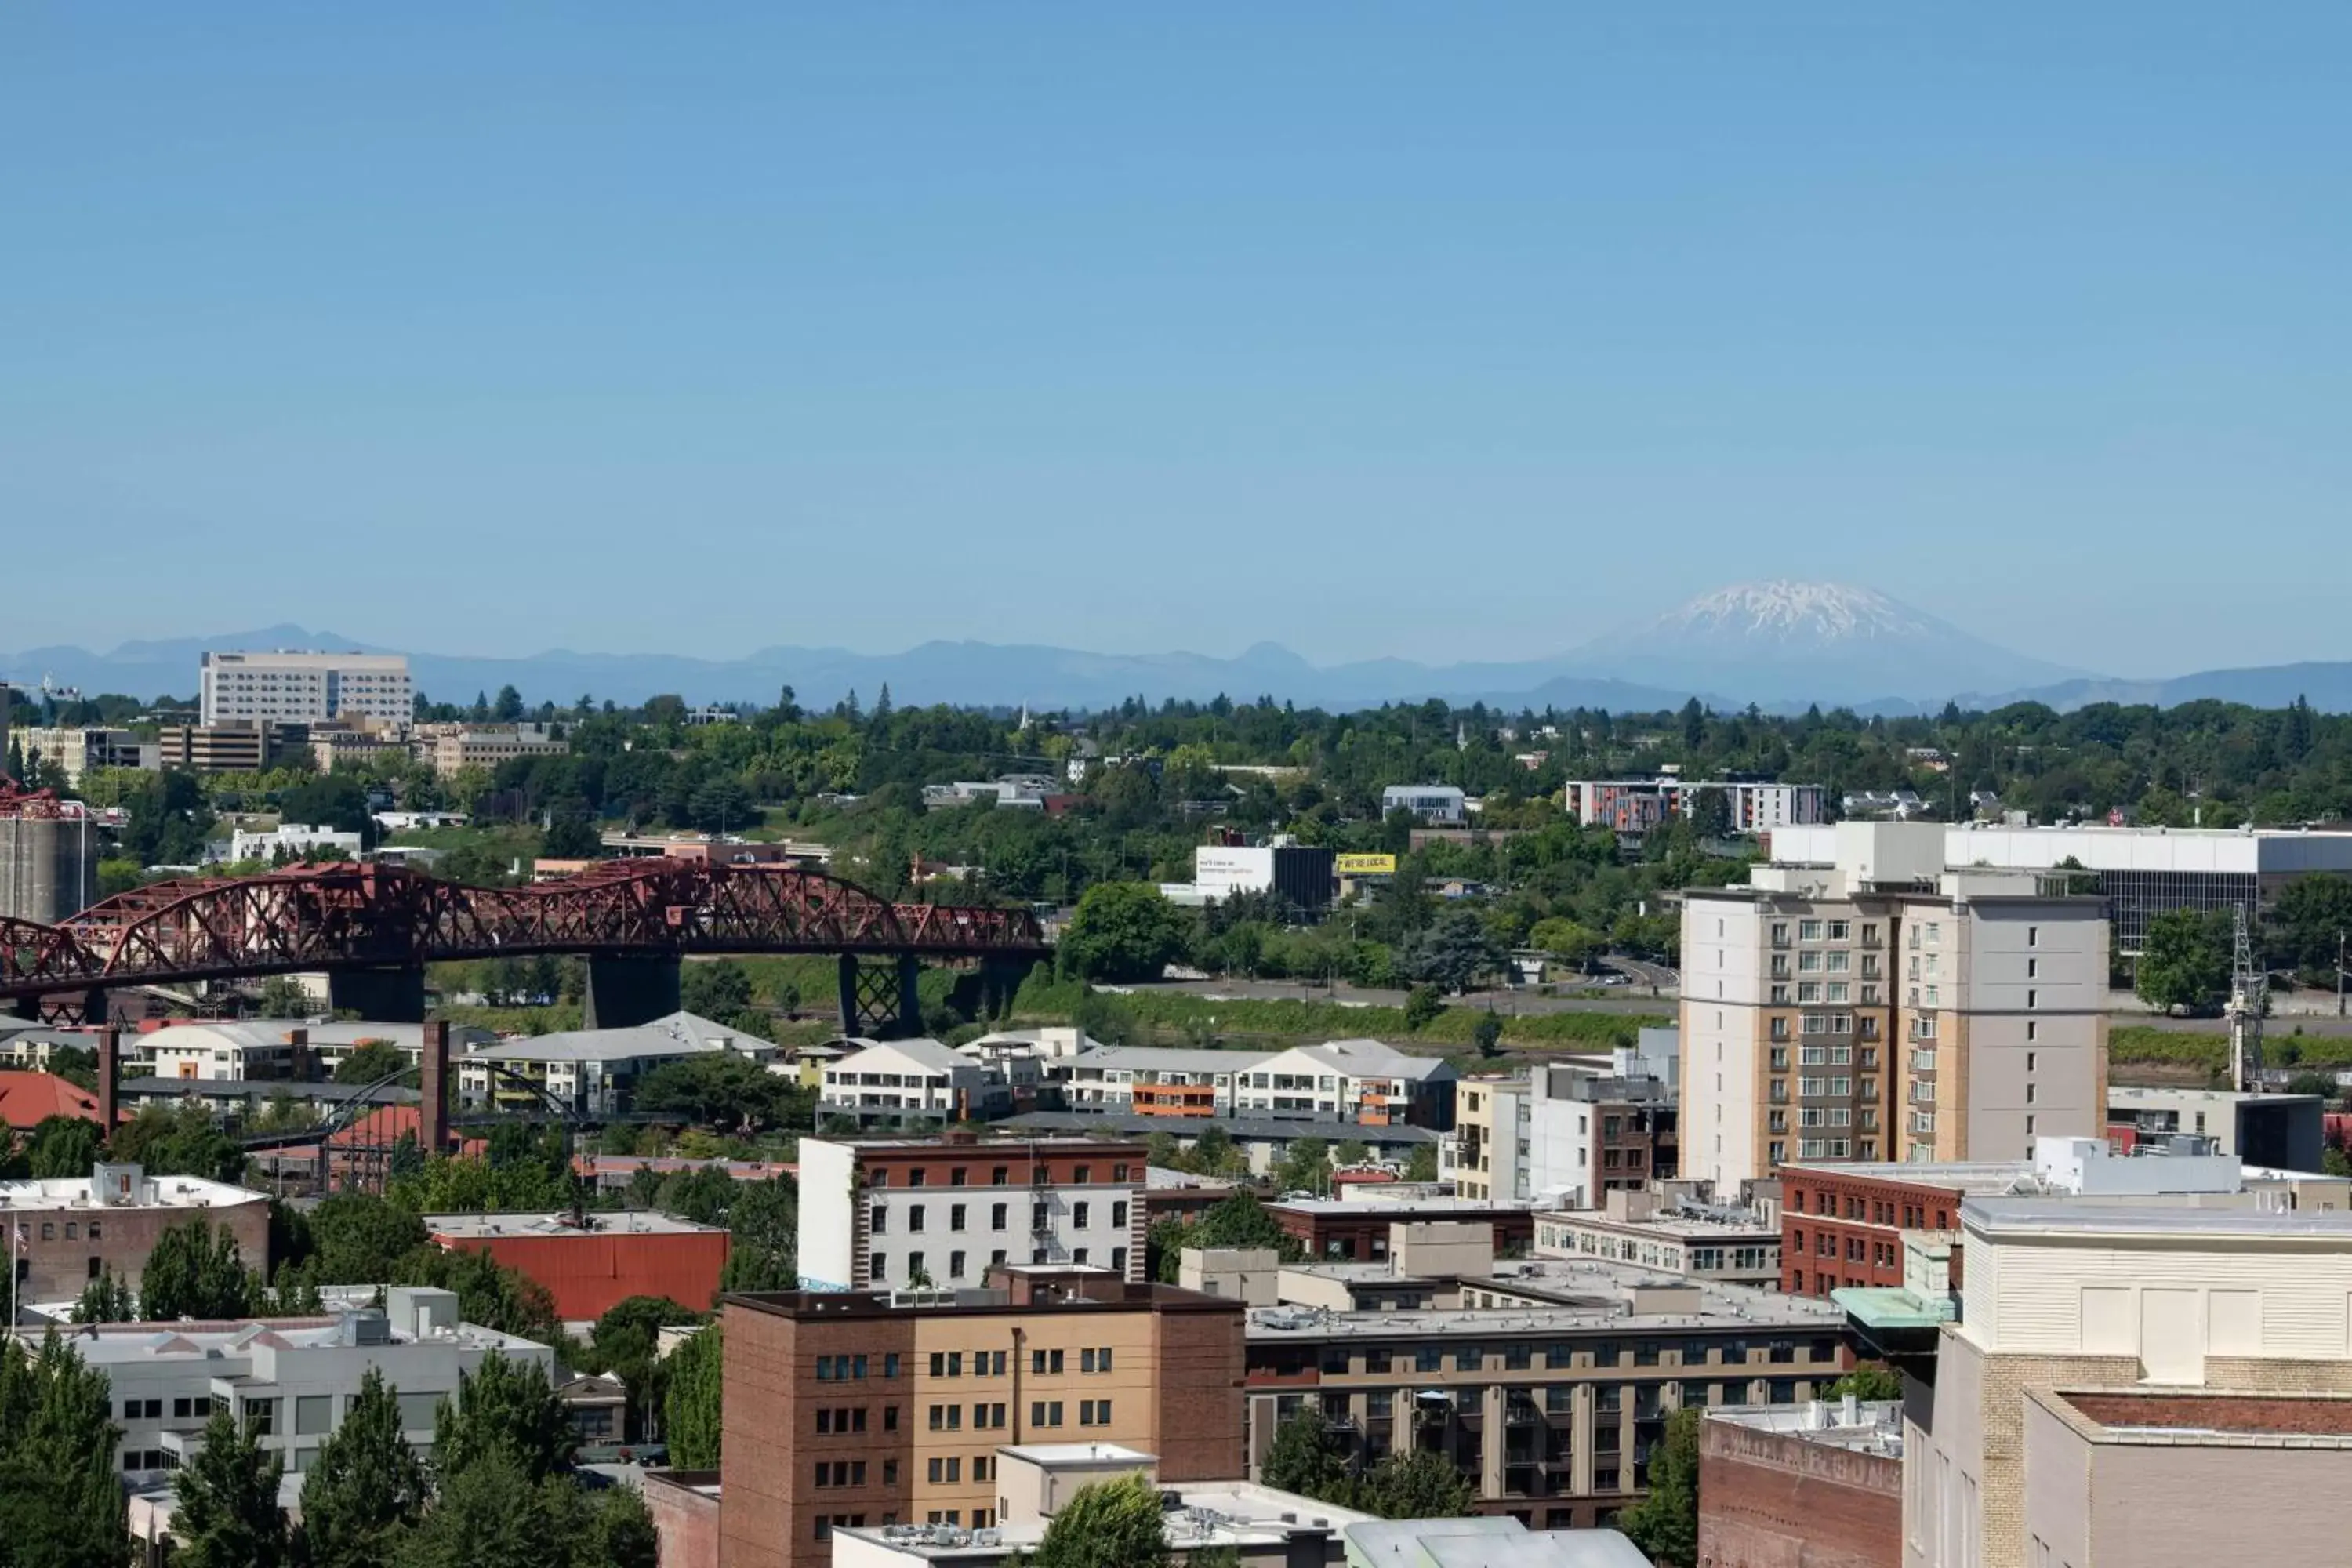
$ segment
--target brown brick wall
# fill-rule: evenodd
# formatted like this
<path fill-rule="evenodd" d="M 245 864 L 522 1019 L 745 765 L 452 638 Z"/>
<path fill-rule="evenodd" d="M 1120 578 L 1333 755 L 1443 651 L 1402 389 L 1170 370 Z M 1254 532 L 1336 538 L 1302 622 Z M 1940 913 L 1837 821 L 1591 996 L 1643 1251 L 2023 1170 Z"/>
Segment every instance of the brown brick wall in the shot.
<path fill-rule="evenodd" d="M 719 1568 L 824 1568 L 831 1561 L 831 1544 L 816 1533 L 820 1518 L 837 1517 L 881 1524 L 887 1512 L 906 1519 L 913 1485 L 911 1372 L 915 1325 L 913 1313 L 881 1319 L 846 1315 L 838 1321 L 800 1320 L 730 1302 L 724 1308 L 725 1352 Z M 868 1409 L 866 1432 L 819 1436 L 814 1427 L 818 1407 Z M 865 1485 L 819 1489 L 814 1483 L 816 1464 L 836 1460 L 866 1463 Z M 817 1381 L 818 1358 L 866 1356 L 868 1376 L 861 1381 Z M 901 1356 L 899 1378 L 885 1377 L 887 1355 Z M 885 1462 L 899 1466 L 896 1485 L 885 1484 Z M 886 1409 L 897 1409 L 896 1430 L 886 1429 Z"/>
<path fill-rule="evenodd" d="M 1901 1461 L 1803 1440 L 1792 1435 L 1759 1432 L 1709 1420 L 1702 1427 L 1698 1568 L 1896 1568 L 1901 1552 Z"/>
<path fill-rule="evenodd" d="M 643 1494 L 658 1536 L 660 1568 L 718 1568 L 719 1558 L 719 1500 L 692 1489 L 683 1481 L 706 1478 L 673 1472 L 652 1472 L 644 1479 Z"/>
<path fill-rule="evenodd" d="M 1230 1310 L 1162 1312 L 1157 1315 L 1158 1429 L 1153 1440 L 1163 1481 L 1241 1479 L 1247 1474 L 1244 1444 L 1245 1311 L 1236 1300 Z"/>
<path fill-rule="evenodd" d="M 268 1269 L 267 1200 L 257 1195 L 251 1202 L 210 1208 L 75 1206 L 52 1209 L 9 1209 L 5 1221 L 22 1226 L 26 1237 L 23 1262 L 27 1265 L 18 1294 L 26 1302 L 77 1299 L 92 1275 L 90 1261 L 93 1258 L 136 1289 L 148 1255 L 164 1228 L 201 1217 L 233 1233 L 245 1263 L 259 1270 Z M 96 1243 L 89 1239 L 88 1227 L 94 1222 L 102 1228 Z"/>

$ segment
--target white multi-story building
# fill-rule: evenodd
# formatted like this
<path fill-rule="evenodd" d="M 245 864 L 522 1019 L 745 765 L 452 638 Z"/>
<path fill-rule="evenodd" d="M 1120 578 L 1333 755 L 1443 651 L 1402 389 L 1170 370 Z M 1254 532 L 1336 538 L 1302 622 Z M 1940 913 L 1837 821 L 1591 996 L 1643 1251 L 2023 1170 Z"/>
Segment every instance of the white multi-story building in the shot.
<path fill-rule="evenodd" d="M 1726 800 L 1730 830 L 1743 835 L 1773 831 L 1792 825 L 1821 823 L 1826 816 L 1827 795 L 1822 785 L 1736 780 L 1690 780 L 1668 773 L 1643 778 L 1568 781 L 1564 786 L 1563 809 L 1583 826 L 1605 825 L 1623 834 L 1638 836 L 1667 817 L 1690 815 L 1697 799 L 1713 792 Z"/>
<path fill-rule="evenodd" d="M 599 1113 L 625 1109 L 639 1079 L 664 1065 L 710 1052 L 730 1051 L 763 1065 L 774 1059 L 778 1048 L 765 1039 L 682 1010 L 639 1026 L 562 1032 L 504 1041 L 473 1049 L 456 1063 L 461 1099 L 469 1106 L 499 1105 L 528 1110 L 538 1096 L 531 1084 L 562 1103 L 582 1112 Z"/>
<path fill-rule="evenodd" d="M 817 1114 L 820 1121 L 835 1117 L 853 1118 L 862 1125 L 897 1122 L 909 1118 L 943 1121 L 976 1119 L 1010 1102 L 1006 1076 L 981 1061 L 928 1038 L 867 1043 L 863 1049 L 824 1066 Z"/>
<path fill-rule="evenodd" d="M 2031 872 L 2051 872 L 2071 861 L 2107 900 L 2119 948 L 2126 955 L 2139 953 L 2147 921 L 2159 912 L 2183 908 L 2203 911 L 2266 908 L 2284 887 L 2299 877 L 2315 874 L 2352 876 L 2352 832 L 2295 829 L 2189 829 L 2115 826 L 2017 826 L 1986 823 L 1961 823 L 1931 829 L 1943 835 L 1941 865 Z M 1811 826 L 1775 831 L 1770 849 L 1775 861 L 1826 863 L 1838 856 L 1837 827 Z"/>
<path fill-rule="evenodd" d="M 1079 1139 L 994 1140 L 845 1140 L 804 1138 L 799 1145 L 798 1258 L 803 1289 L 824 1290 L 978 1287 L 997 1265 L 1062 1265 L 1102 1268 L 1129 1279 L 1139 1279 L 1144 1253 L 1146 1151 L 1142 1143 Z"/>
<path fill-rule="evenodd" d="M 118 1463 L 126 1481 L 135 1485 L 163 1480 L 201 1451 L 204 1427 L 215 1407 L 224 1405 L 259 1430 L 262 1447 L 282 1455 L 289 1477 L 304 1473 L 347 1412 L 367 1372 L 375 1369 L 396 1392 L 404 1436 L 422 1454 L 431 1451 L 436 1407 L 494 1352 L 512 1362 L 536 1363 L 554 1374 L 553 1351 L 544 1344 L 461 1321 L 457 1293 L 443 1289 L 396 1287 L 387 1290 L 385 1310 L 362 1309 L 322 1317 L 223 1323 L 113 1323 L 76 1327 L 72 1348 L 85 1363 L 106 1375 L 121 1440 Z"/>
<path fill-rule="evenodd" d="M 1410 1121 L 1441 1129 L 1451 1126 L 1455 1068 L 1440 1058 L 1408 1055 L 1375 1039 L 1347 1039 L 1280 1052 L 1251 1068 L 1237 1089 L 1240 1113 L 1386 1125 Z"/>
<path fill-rule="evenodd" d="M 285 723 L 318 723 L 350 714 L 404 723 L 414 719 L 415 691 L 404 656 L 292 651 L 205 652 L 200 659 L 201 723 L 209 726 L 233 721 Z"/>
<path fill-rule="evenodd" d="M 2107 930 L 2101 900 L 2061 892 L 2031 874 L 1945 867 L 1943 827 L 1925 824 L 1844 823 L 1834 830 L 1831 864 L 1775 862 L 1752 868 L 1748 886 L 1689 890 L 1684 897 L 1682 934 L 1680 1169 L 1728 1198 L 1789 1161 L 1966 1161 L 2026 1157 L 2039 1135 L 2097 1135 L 2105 1129 Z"/>
<path fill-rule="evenodd" d="M 233 862 L 300 859 L 322 850 L 335 851 L 355 860 L 362 852 L 363 841 L 361 834 L 339 831 L 324 826 L 297 824 L 284 824 L 269 831 L 239 830 L 233 833 L 227 858 Z"/>
<path fill-rule="evenodd" d="M 125 1039 L 125 1050 L 142 1053 L 148 1070 L 154 1078 L 179 1080 L 236 1081 L 276 1080 L 328 1076 L 356 1050 L 367 1045 L 384 1044 L 402 1051 L 413 1064 L 421 1058 L 425 1025 L 320 1018 L 292 1021 L 184 1022 Z M 497 1037 L 488 1029 L 459 1025 L 449 1029 L 453 1054 L 493 1043 Z"/>
<path fill-rule="evenodd" d="M 1465 792 L 1457 786 L 1429 784 L 1425 785 L 1392 785 L 1383 789 L 1381 805 L 1383 815 L 1403 808 L 1425 825 L 1435 826 L 1458 826 L 1465 823 L 1468 813 Z"/>
<path fill-rule="evenodd" d="M 1051 1077 L 1059 1083 L 1071 1110 L 1191 1117 L 1235 1115 L 1239 1085 L 1249 1072 L 1272 1059 L 1273 1053 L 1121 1047 L 1100 1047 L 1055 1065 Z"/>

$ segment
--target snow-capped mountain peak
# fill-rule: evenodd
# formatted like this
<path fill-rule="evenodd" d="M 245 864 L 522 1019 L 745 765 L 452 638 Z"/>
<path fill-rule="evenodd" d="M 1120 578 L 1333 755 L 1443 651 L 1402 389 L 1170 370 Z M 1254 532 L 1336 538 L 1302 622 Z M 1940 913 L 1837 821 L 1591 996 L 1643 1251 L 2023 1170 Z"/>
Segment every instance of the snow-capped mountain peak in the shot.
<path fill-rule="evenodd" d="M 1695 598 L 1660 619 L 1662 627 L 1671 627 L 1685 635 L 1741 637 L 1821 643 L 1884 638 L 1935 638 L 1949 633 L 1950 627 L 1871 588 L 1840 584 L 1779 579 L 1728 586 Z"/>

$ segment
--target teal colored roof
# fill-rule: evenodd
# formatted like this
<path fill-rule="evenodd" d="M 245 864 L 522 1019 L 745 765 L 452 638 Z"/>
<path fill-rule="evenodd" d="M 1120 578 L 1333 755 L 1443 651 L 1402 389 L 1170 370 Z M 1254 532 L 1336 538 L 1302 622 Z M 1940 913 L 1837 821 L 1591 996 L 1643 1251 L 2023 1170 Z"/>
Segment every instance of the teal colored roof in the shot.
<path fill-rule="evenodd" d="M 1955 1320 L 1957 1307 L 1950 1297 L 1922 1298 L 1906 1289 L 1893 1288 L 1845 1288 L 1832 1291 L 1832 1300 L 1862 1326 L 1874 1330 L 1930 1329 Z"/>

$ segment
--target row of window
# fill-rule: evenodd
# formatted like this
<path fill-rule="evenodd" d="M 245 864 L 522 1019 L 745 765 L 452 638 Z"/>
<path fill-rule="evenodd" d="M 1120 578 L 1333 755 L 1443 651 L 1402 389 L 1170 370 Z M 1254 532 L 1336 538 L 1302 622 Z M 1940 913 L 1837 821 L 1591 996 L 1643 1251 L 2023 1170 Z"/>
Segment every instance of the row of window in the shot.
<path fill-rule="evenodd" d="M 1002 1430 L 1007 1426 L 1007 1405 L 1001 1403 L 975 1403 L 969 1405 L 971 1429 L 977 1431 Z M 951 1404 L 929 1405 L 928 1415 L 929 1429 L 935 1432 L 960 1432 L 965 1430 L 966 1405 Z M 1029 1423 L 1032 1428 L 1058 1428 L 1065 1425 L 1065 1402 L 1057 1400 L 1037 1400 L 1031 1403 Z M 1078 1424 L 1084 1426 L 1108 1426 L 1112 1419 L 1111 1400 L 1077 1400 Z"/>
<path fill-rule="evenodd" d="M 928 1268 L 927 1254 L 919 1250 L 907 1254 L 905 1279 L 910 1286 L 933 1281 Z M 889 1258 L 878 1252 L 869 1257 L 869 1282 L 877 1287 L 887 1285 L 889 1274 Z M 965 1251 L 950 1252 L 945 1279 L 951 1282 L 966 1278 L 970 1259 Z M 1129 1249 L 1124 1246 L 1109 1249 L 1108 1267 L 1114 1274 L 1125 1275 Z M 1083 1246 L 1071 1248 L 1067 1262 L 1076 1267 L 1091 1266 L 1090 1248 Z M 1028 1261 L 1033 1265 L 1044 1265 L 1053 1261 L 1045 1249 L 1033 1249 Z M 1007 1250 L 1000 1248 L 991 1252 L 991 1267 L 1007 1264 Z"/>
<path fill-rule="evenodd" d="M 1085 1163 L 1068 1167 L 1067 1184 L 1084 1185 L 1092 1184 L 1094 1167 Z M 866 1184 L 873 1189 L 890 1186 L 888 1167 L 875 1166 L 866 1172 Z M 1124 1184 L 1133 1180 L 1133 1168 L 1129 1163 L 1118 1163 L 1109 1166 L 1111 1183 Z M 905 1186 L 918 1188 L 929 1185 L 929 1171 L 918 1165 L 908 1170 Z M 948 1185 L 961 1188 L 971 1184 L 968 1167 L 950 1167 Z M 1035 1185 L 1054 1184 L 1050 1166 L 1041 1163 L 1034 1167 L 1031 1181 Z M 991 1168 L 989 1185 L 996 1186 L 1009 1185 L 1010 1168 L 999 1165 Z"/>
<path fill-rule="evenodd" d="M 63 1238 L 68 1240 L 83 1239 L 82 1223 L 69 1220 L 63 1223 Z M 43 1221 L 39 1226 L 38 1236 L 41 1240 L 58 1240 L 58 1223 L 52 1221 Z M 87 1239 L 94 1241 L 101 1239 L 100 1221 L 91 1220 L 87 1224 Z"/>
<path fill-rule="evenodd" d="M 949 1205 L 948 1228 L 950 1232 L 964 1232 L 968 1226 L 968 1205 L 957 1204 Z M 927 1220 L 926 1205 L 911 1205 L 907 1211 L 907 1227 L 909 1233 L 924 1233 Z M 1075 1228 L 1090 1227 L 1093 1205 L 1083 1199 L 1071 1205 L 1072 1224 Z M 1108 1223 L 1114 1228 L 1125 1228 L 1129 1222 L 1129 1204 L 1125 1199 L 1109 1204 Z M 1000 1203 L 990 1205 L 990 1230 L 1002 1232 L 1008 1228 L 1010 1205 Z M 888 1234 L 888 1208 L 877 1205 L 869 1212 L 870 1235 Z M 1032 1205 L 1031 1228 L 1035 1231 L 1052 1228 L 1049 1205 Z"/>
<path fill-rule="evenodd" d="M 1542 1346 L 1542 1365 L 1549 1371 L 1580 1367 L 1746 1365 L 1755 1347 L 1748 1338 L 1729 1339 L 1642 1340 L 1627 1342 L 1602 1340 L 1587 1344 L 1557 1342 Z M 1417 1346 L 1410 1355 L 1383 1346 L 1362 1351 L 1360 1369 L 1354 1365 L 1355 1351 L 1345 1345 L 1324 1346 L 1314 1363 L 1325 1374 L 1387 1373 L 1408 1363 L 1415 1373 L 1454 1372 L 1475 1373 L 1488 1370 L 1489 1353 L 1504 1371 L 1533 1370 L 1538 1346 L 1517 1342 L 1492 1353 L 1475 1344 Z M 1838 1339 L 1821 1335 L 1801 1342 L 1792 1337 L 1769 1339 L 1762 1343 L 1768 1363 L 1834 1362 L 1840 1354 Z M 1298 1371 L 1309 1364 L 1306 1352 L 1297 1352 Z M 1762 1262 L 1766 1249 L 1757 1248 L 1755 1261 Z M 1664 1360 L 1669 1354 L 1679 1356 L 1678 1363 Z"/>

